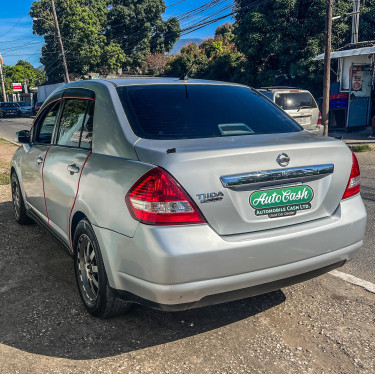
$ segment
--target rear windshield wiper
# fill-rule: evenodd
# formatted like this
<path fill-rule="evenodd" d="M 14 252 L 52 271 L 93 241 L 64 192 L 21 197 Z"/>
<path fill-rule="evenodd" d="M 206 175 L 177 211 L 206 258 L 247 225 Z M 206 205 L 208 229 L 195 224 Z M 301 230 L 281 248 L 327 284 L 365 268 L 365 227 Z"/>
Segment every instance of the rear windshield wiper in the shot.
<path fill-rule="evenodd" d="M 302 106 L 298 108 L 297 112 L 298 112 L 302 109 L 311 108 L 315 108 L 311 106 Z"/>

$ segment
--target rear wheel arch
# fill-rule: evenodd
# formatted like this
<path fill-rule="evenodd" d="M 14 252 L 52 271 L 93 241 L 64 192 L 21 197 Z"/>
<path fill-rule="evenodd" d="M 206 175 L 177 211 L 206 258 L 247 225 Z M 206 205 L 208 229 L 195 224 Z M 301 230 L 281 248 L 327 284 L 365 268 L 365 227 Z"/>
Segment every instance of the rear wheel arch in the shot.
<path fill-rule="evenodd" d="M 76 229 L 78 224 L 81 220 L 85 219 L 89 221 L 88 217 L 81 211 L 76 211 L 71 219 L 70 228 L 71 238 L 72 242 L 73 242 Z M 74 251 L 74 248 L 73 249 Z"/>
<path fill-rule="evenodd" d="M 131 303 L 119 299 L 110 286 L 100 248 L 100 246 L 94 231 L 88 219 L 83 217 L 77 224 L 73 240 L 74 254 L 74 265 L 77 284 L 81 299 L 86 310 L 95 317 L 102 318 L 107 318 L 116 316 L 124 313 L 131 307 Z M 80 217 L 80 214 L 75 214 L 75 217 Z"/>

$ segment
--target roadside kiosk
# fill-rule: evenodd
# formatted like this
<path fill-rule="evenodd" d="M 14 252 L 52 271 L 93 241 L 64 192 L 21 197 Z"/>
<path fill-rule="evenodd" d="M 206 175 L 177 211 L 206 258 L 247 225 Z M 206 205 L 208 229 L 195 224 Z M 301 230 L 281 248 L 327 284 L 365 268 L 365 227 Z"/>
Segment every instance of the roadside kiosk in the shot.
<path fill-rule="evenodd" d="M 374 101 L 375 97 L 374 92 L 374 71 L 375 41 L 366 41 L 368 42 L 351 43 L 331 53 L 331 59 L 337 59 L 337 82 L 331 83 L 330 96 L 330 113 L 329 124 L 330 130 L 341 129 L 345 131 L 370 125 L 370 118 L 375 112 Z M 314 60 L 324 60 L 324 53 L 314 58 Z"/>

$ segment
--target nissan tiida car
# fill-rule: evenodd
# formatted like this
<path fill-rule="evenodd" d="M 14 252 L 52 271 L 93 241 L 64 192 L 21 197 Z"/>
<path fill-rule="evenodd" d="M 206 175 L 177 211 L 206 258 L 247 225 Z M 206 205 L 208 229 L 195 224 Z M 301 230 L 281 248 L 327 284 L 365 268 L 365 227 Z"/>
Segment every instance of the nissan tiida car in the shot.
<path fill-rule="evenodd" d="M 73 82 L 58 89 L 45 101 L 30 131 L 20 131 L 15 138 L 22 144 L 11 162 L 11 182 L 15 216 L 20 225 L 36 220 L 74 257 L 75 271 L 79 292 L 84 305 L 93 316 L 104 318 L 125 312 L 133 302 L 165 310 L 180 310 L 254 296 L 314 277 L 343 265 L 362 245 L 366 222 L 366 212 L 360 194 L 360 172 L 356 157 L 341 140 L 316 136 L 304 130 L 275 104 L 253 89 L 237 84 L 196 80 L 130 78 L 122 79 Z"/>

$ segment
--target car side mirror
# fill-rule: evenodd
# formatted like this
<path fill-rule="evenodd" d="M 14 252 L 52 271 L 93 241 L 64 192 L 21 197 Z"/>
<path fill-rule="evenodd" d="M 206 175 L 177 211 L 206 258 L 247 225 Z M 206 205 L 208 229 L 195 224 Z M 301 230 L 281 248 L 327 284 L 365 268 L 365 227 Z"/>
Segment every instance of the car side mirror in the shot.
<path fill-rule="evenodd" d="M 15 141 L 22 144 L 29 144 L 30 142 L 30 131 L 28 130 L 22 130 L 18 132 L 17 132 L 15 136 Z"/>

